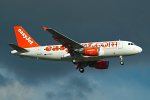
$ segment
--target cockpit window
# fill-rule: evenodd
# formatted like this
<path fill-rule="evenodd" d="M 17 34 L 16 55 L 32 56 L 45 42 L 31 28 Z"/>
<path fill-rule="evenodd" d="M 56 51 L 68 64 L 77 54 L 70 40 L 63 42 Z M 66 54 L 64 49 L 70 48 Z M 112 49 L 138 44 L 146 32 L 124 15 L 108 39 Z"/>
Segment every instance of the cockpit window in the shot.
<path fill-rule="evenodd" d="M 131 45 L 131 43 L 128 43 L 128 45 Z"/>
<path fill-rule="evenodd" d="M 128 43 L 128 45 L 134 45 L 134 43 Z"/>

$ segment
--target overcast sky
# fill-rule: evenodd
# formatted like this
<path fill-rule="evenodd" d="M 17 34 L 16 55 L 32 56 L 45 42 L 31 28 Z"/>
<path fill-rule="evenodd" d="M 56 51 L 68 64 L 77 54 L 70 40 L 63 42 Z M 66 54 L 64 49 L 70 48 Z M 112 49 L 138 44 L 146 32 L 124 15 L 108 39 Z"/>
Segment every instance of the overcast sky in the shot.
<path fill-rule="evenodd" d="M 0 67 L 0 100 L 60 100 L 58 99 L 67 100 L 136 100 L 150 100 L 150 53 L 149 54 L 150 48 L 149 44 L 150 42 L 150 0 L 79 0 L 10 0 L 1 0 L 0 3 L 0 42 L 1 46 Z M 43 45 L 60 44 L 53 41 L 51 34 L 46 31 L 43 31 L 43 26 L 54 29 L 78 42 L 95 42 L 99 41 L 124 40 L 132 41 L 137 45 L 143 48 L 143 52 L 140 54 L 124 58 L 125 65 L 121 67 L 119 58 L 109 58 L 110 64 L 109 69 L 103 70 L 94 69 L 89 67 L 85 68 L 85 73 L 81 74 L 77 69 L 76 71 L 73 64 L 69 62 L 59 62 L 39 60 L 28 58 L 23 58 L 9 54 L 12 48 L 7 45 L 9 43 L 17 43 L 13 27 L 16 26 L 22 26 L 38 44 Z"/>

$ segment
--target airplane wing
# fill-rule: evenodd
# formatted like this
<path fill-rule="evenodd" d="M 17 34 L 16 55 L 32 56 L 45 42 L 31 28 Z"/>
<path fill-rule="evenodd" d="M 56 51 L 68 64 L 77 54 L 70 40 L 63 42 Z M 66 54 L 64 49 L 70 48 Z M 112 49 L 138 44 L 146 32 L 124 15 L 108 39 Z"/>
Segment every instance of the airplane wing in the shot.
<path fill-rule="evenodd" d="M 49 28 L 43 27 L 45 31 L 46 30 L 52 34 L 54 36 L 51 36 L 55 39 L 52 41 L 57 41 L 64 46 L 69 49 L 71 48 L 75 49 L 84 48 L 84 46 L 83 46 L 77 42 L 65 36 L 60 33 L 59 33 L 54 30 Z"/>

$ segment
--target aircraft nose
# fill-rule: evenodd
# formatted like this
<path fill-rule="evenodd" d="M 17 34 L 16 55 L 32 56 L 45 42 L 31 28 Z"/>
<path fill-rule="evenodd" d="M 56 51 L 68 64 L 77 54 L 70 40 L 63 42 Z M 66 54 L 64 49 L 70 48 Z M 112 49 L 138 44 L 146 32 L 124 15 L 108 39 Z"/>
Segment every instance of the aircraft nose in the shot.
<path fill-rule="evenodd" d="M 140 47 L 137 48 L 138 53 L 141 53 L 142 52 L 142 48 Z"/>

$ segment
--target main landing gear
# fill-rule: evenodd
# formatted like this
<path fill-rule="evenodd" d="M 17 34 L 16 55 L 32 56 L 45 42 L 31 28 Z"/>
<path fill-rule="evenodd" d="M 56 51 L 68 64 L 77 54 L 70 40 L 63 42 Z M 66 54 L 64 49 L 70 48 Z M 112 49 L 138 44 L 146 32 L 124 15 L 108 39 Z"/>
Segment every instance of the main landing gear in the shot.
<path fill-rule="evenodd" d="M 82 74 L 84 72 L 84 68 L 79 68 L 79 70 Z"/>
<path fill-rule="evenodd" d="M 77 64 L 77 63 L 76 59 L 74 59 L 72 60 L 73 64 Z"/>
<path fill-rule="evenodd" d="M 73 64 L 78 65 L 74 67 L 77 69 L 75 70 L 79 69 L 79 70 L 82 74 L 84 71 L 84 67 L 86 67 L 87 66 L 85 62 L 77 62 L 76 59 L 74 59 L 72 60 Z"/>
<path fill-rule="evenodd" d="M 124 65 L 123 58 L 124 57 L 120 56 L 120 60 L 121 60 L 120 64 L 123 65 Z"/>

